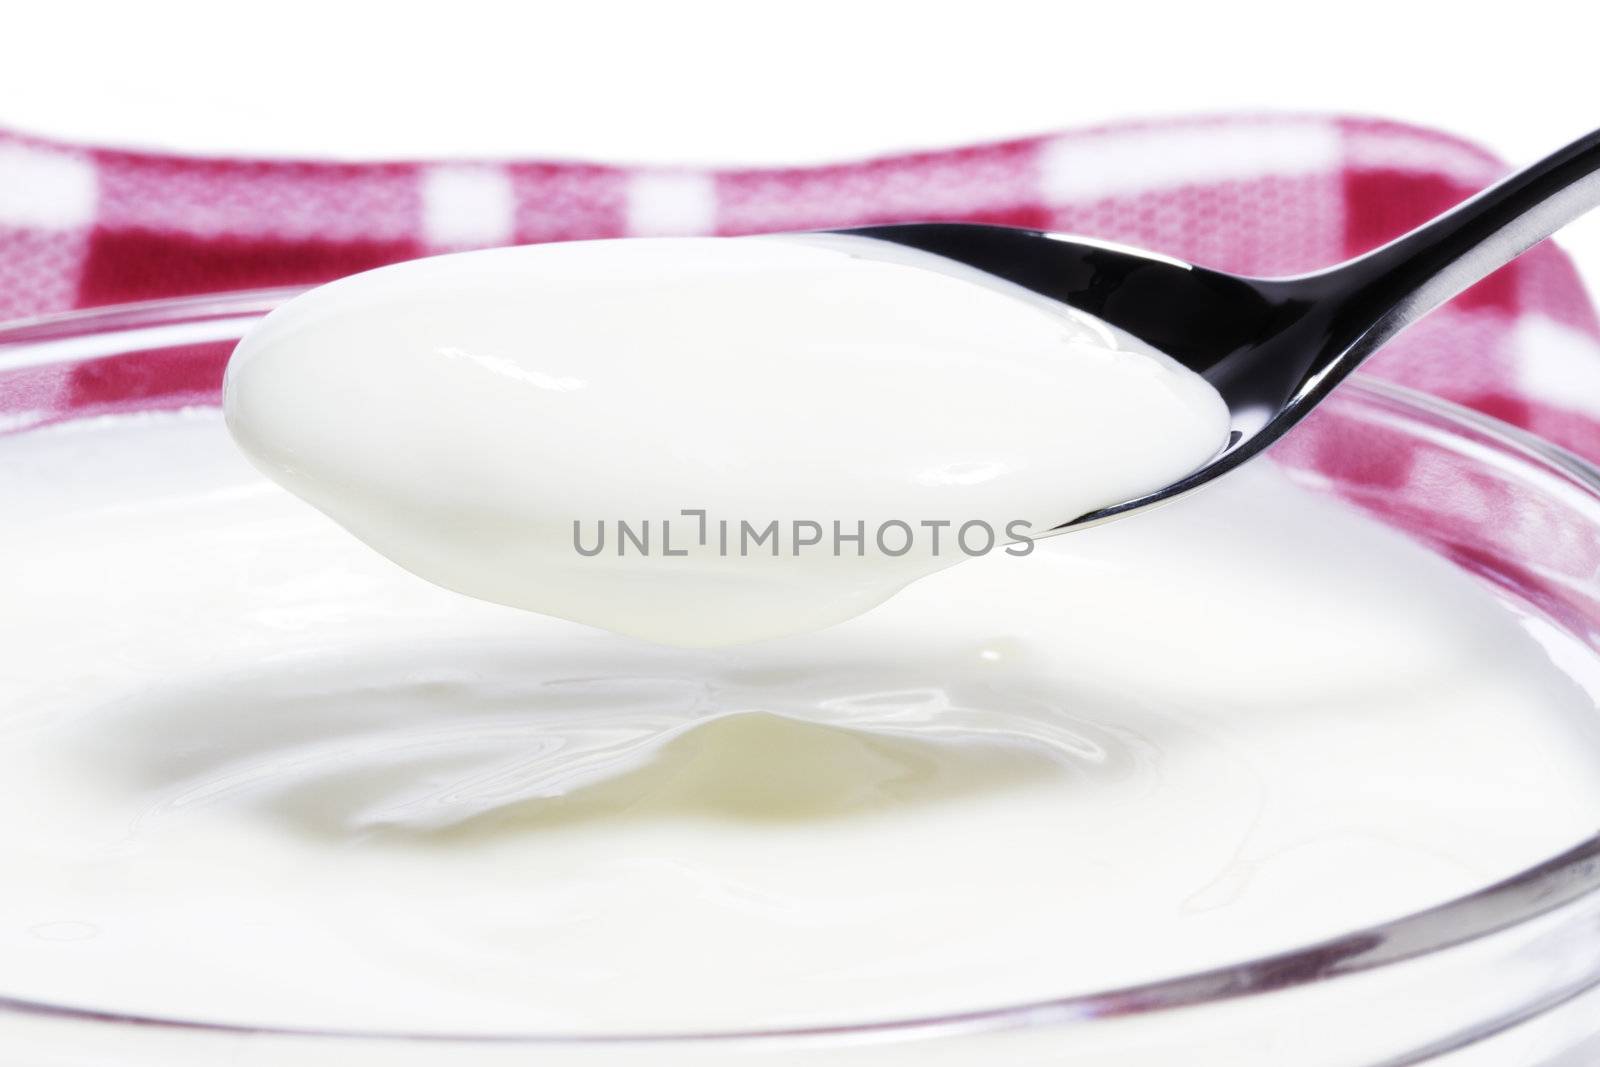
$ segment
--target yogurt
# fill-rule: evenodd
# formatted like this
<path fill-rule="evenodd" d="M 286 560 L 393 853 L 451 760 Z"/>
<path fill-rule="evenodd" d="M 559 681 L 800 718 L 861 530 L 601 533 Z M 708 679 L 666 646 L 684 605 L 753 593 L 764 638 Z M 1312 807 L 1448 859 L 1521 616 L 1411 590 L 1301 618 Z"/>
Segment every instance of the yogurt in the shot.
<path fill-rule="evenodd" d="M 1039 543 L 1026 558 L 994 553 L 922 578 L 872 612 L 819 632 L 737 649 L 670 649 L 448 592 L 399 570 L 244 463 L 214 410 L 71 423 L 0 439 L 0 590 L 0 772 L 8 801 L 0 807 L 0 995 L 122 1013 L 257 1025 L 437 1033 L 685 1032 L 842 1024 L 1031 1002 L 1232 963 L 1404 915 L 1516 873 L 1589 835 L 1600 800 L 1591 654 L 1437 558 L 1259 465 L 1166 509 Z M 409 1062 L 452 1062 L 450 1049 L 420 1049 Z"/>
<path fill-rule="evenodd" d="M 922 575 L 989 551 L 1025 552 L 1029 537 L 1096 509 L 1156 490 L 1199 467 L 1226 442 L 1228 410 L 1202 378 L 1090 317 L 942 258 L 854 235 L 788 237 L 598 241 L 469 252 L 386 267 L 325 286 L 276 310 L 238 346 L 224 386 L 228 425 L 245 453 L 262 470 L 403 567 L 455 591 L 677 646 L 716 646 L 813 630 L 863 613 Z"/>

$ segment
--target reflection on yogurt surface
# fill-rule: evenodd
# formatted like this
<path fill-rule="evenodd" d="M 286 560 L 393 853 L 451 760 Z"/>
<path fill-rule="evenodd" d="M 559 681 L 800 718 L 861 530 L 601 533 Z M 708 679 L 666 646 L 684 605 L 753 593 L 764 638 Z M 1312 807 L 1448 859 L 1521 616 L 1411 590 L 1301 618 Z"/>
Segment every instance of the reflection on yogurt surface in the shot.
<path fill-rule="evenodd" d="M 1 809 L 0 994 L 111 1010 L 251 1023 L 442 1032 L 696 1031 L 885 1019 L 1043 999 L 1224 964 L 1402 915 L 1515 873 L 1589 834 L 1600 797 L 1600 747 L 1589 683 L 1555 666 L 1593 661 L 1437 559 L 1261 468 L 1158 512 L 1044 543 L 1027 559 L 993 555 L 928 577 L 863 617 L 815 635 L 730 650 L 668 650 L 454 595 L 415 580 L 253 472 L 233 451 L 215 412 L 75 423 L 0 441 L 0 489 L 18 517 L 0 530 L 0 581 L 28 610 L 0 615 L 0 769 L 11 801 Z"/>
<path fill-rule="evenodd" d="M 502 827 L 510 831 L 659 816 L 707 816 L 754 823 L 844 816 L 884 807 L 920 806 L 1020 786 L 1051 774 L 1112 773 L 1132 759 L 1125 740 L 1097 736 L 1093 723 L 1080 724 L 1024 692 L 985 693 L 981 677 L 943 680 L 946 687 L 859 692 L 858 687 L 928 677 L 909 663 L 800 679 L 780 671 L 749 680 L 730 670 L 692 673 L 699 664 L 662 663 L 659 674 L 562 677 L 575 670 L 651 669 L 651 649 L 583 662 L 529 655 L 515 646 L 456 650 L 449 660 L 419 668 L 442 651 L 425 645 L 362 659 L 330 657 L 281 671 L 247 671 L 127 709 L 91 740 L 104 748 L 108 774 L 141 772 L 147 786 L 178 789 L 145 817 L 155 819 L 195 806 L 236 803 L 264 808 L 301 828 L 329 834 L 421 835 Z M 995 710 L 961 702 L 963 687 L 969 697 L 1000 703 Z M 245 726 L 216 713 L 221 706 L 251 718 Z M 175 735 L 188 739 L 181 749 L 158 743 Z"/>

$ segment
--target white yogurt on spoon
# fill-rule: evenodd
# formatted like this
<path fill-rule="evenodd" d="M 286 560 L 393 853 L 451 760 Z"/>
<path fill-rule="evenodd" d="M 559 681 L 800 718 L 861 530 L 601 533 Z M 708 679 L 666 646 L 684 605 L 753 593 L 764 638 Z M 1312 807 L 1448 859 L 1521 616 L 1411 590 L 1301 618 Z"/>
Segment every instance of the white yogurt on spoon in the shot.
<path fill-rule="evenodd" d="M 276 310 L 239 347 L 230 365 L 224 397 L 230 430 L 255 465 L 410 571 L 462 593 L 676 645 L 709 647 L 817 629 L 867 611 L 916 578 L 1095 509 L 1158 489 L 1201 465 L 1225 443 L 1228 413 L 1219 395 L 1198 376 L 1088 316 L 938 257 L 851 235 L 604 241 L 471 252 L 391 266 L 327 285 Z"/>

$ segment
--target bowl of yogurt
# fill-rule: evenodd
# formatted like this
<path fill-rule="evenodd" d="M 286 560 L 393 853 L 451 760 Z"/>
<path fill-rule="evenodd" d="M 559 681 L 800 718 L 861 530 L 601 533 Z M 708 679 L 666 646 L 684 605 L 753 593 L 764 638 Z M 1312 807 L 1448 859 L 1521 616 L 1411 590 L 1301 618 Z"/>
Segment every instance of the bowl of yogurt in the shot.
<path fill-rule="evenodd" d="M 1044 1064 L 1345 1067 L 1581 1064 L 1600 1054 L 1600 658 L 1597 654 L 1600 476 L 1586 464 L 1492 420 L 1366 378 L 1351 382 L 1259 465 L 1163 510 L 928 572 L 879 605 L 828 628 L 748 645 L 672 647 L 457 594 L 419 579 L 256 470 L 231 441 L 220 410 L 223 368 L 233 344 L 287 294 L 269 291 L 77 313 L 0 329 L 0 477 L 9 514 L 0 529 L 0 769 L 9 803 L 0 810 L 0 1046 L 20 1063 L 147 1064 Z"/>

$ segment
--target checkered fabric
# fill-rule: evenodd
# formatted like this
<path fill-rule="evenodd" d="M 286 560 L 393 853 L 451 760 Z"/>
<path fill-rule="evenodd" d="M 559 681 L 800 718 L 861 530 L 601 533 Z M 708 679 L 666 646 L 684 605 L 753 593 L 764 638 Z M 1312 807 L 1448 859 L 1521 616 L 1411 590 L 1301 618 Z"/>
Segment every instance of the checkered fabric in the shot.
<path fill-rule="evenodd" d="M 1276 275 L 1316 269 L 1364 251 L 1473 194 L 1507 169 L 1496 157 L 1451 136 L 1382 121 L 1318 116 L 1243 116 L 1122 124 L 1014 141 L 822 166 L 709 170 L 637 168 L 566 162 L 333 162 L 199 158 L 83 147 L 0 133 L 0 321 L 83 307 L 179 295 L 322 281 L 382 264 L 442 251 L 504 244 L 634 235 L 733 234 L 934 219 L 1014 224 L 1118 240 L 1228 271 Z M 1400 336 L 1364 370 L 1489 412 L 1600 460 L 1600 326 L 1568 258 L 1547 242 Z M 224 352 L 173 373 L 195 377 L 174 387 L 195 395 L 214 390 Z M 97 370 L 50 402 L 96 399 Z"/>

